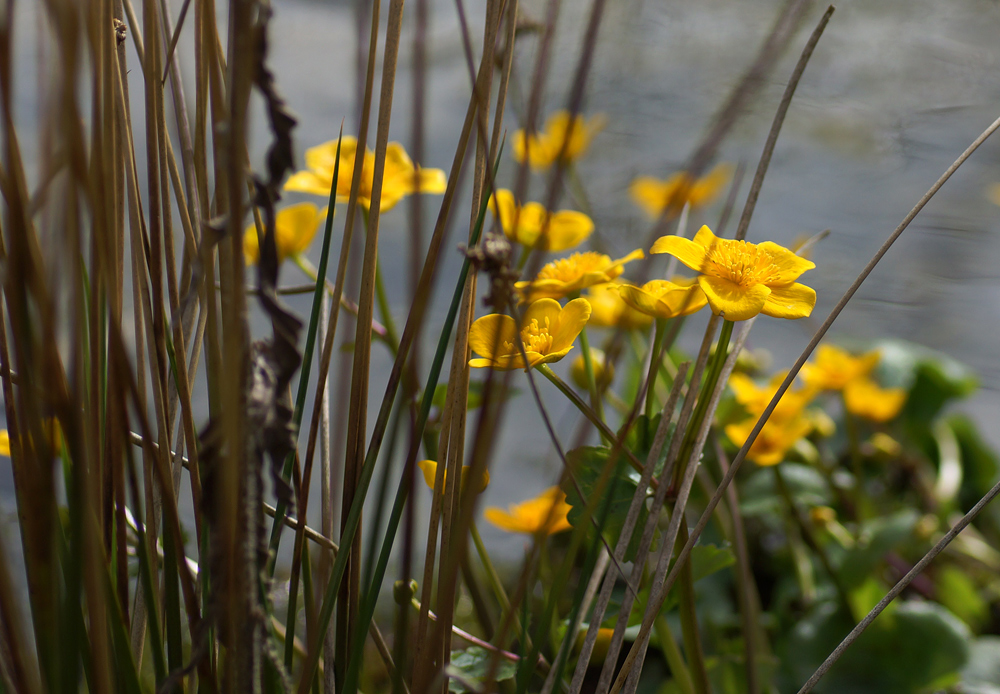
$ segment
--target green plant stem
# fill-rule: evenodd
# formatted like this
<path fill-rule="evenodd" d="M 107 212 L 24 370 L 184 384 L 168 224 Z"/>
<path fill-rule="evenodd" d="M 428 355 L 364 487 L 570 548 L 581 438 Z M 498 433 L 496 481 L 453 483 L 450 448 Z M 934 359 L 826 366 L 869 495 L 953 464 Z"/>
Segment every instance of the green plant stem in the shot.
<path fill-rule="evenodd" d="M 706 416 L 712 394 L 716 386 L 727 356 L 728 348 L 734 325 L 732 321 L 724 320 L 720 333 L 711 367 L 701 389 L 695 411 L 688 426 L 674 470 L 673 485 L 678 487 L 684 474 L 687 463 L 691 456 L 699 431 Z"/>
<path fill-rule="evenodd" d="M 656 318 L 654 325 L 654 334 L 651 348 L 649 369 L 647 379 L 648 384 L 645 399 L 645 413 L 648 418 L 652 418 L 656 400 L 656 384 L 660 361 L 659 356 L 660 350 L 662 346 L 666 323 L 664 319 Z"/>
<path fill-rule="evenodd" d="M 691 562 L 687 560 L 681 570 L 678 582 L 679 610 L 684 645 L 693 678 L 694 690 L 697 694 L 710 694 L 711 690 L 701 644 L 697 618 L 696 597 Z M 677 542 L 682 547 L 688 540 L 687 521 L 681 518 Z"/>
<path fill-rule="evenodd" d="M 581 346 L 588 388 L 591 400 L 591 405 L 596 414 L 602 421 L 605 419 L 604 415 L 602 399 L 598 391 L 596 381 L 594 370 L 593 360 L 586 328 L 585 326 L 580 333 Z"/>
<path fill-rule="evenodd" d="M 510 602 L 498 573 L 494 566 L 483 542 L 474 519 L 469 525 L 470 535 L 483 566 L 486 572 L 488 581 L 496 599 L 503 611 L 499 621 L 501 624 L 511 610 Z M 530 649 L 530 637 L 523 628 L 518 616 L 515 611 L 511 616 L 513 620 L 515 633 L 524 639 Z M 498 648 L 505 648 L 507 644 L 497 643 Z"/>
<path fill-rule="evenodd" d="M 679 647 L 663 614 L 656 616 L 654 623 L 654 629 L 660 643 L 661 649 L 676 683 L 682 694 L 695 694 L 694 684 Z"/>

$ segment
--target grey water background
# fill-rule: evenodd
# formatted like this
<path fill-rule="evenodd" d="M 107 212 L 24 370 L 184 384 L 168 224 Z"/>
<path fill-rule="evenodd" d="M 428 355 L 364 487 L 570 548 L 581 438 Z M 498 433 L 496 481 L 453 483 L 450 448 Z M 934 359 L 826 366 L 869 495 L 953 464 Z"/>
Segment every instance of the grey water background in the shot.
<path fill-rule="evenodd" d="M 879 245 L 948 165 L 1000 112 L 1000 4 L 995 0 L 886 0 L 879 2 L 841 2 L 815 53 L 790 108 L 747 240 L 783 243 L 830 228 L 830 236 L 813 252 L 817 268 L 802 277 L 820 296 L 813 318 L 793 322 L 761 317 L 748 344 L 772 352 L 775 369 L 790 365 L 824 317 Z M 667 175 L 679 168 L 699 141 L 713 114 L 749 65 L 782 4 L 779 0 L 701 1 L 610 0 L 588 83 L 585 113 L 606 113 L 609 122 L 578 169 L 595 210 L 595 222 L 612 255 L 620 256 L 645 243 L 650 224 L 626 194 L 631 179 L 640 174 Z M 983 387 L 962 407 L 981 423 L 988 441 L 1000 448 L 1000 367 L 996 358 L 1000 320 L 1000 208 L 986 198 L 987 185 L 1000 181 L 1000 139 L 985 144 L 917 218 L 834 325 L 830 338 L 854 345 L 892 336 L 945 352 L 978 372 Z M 354 3 L 305 0 L 274 0 L 270 61 L 281 89 L 299 117 L 297 150 L 335 138 L 342 118 L 354 132 Z M 449 168 L 471 91 L 454 2 L 431 0 L 425 166 Z M 507 408 L 482 505 L 505 506 L 534 495 L 557 480 L 560 464 L 520 372 L 513 379 L 522 394 Z M 807 35 L 827 5 L 816 3 L 764 88 L 719 150 L 719 161 L 746 162 L 749 170 L 738 199 L 741 206 L 779 98 Z M 37 181 L 39 148 L 36 120 L 43 105 L 34 84 L 38 53 L 33 39 L 43 22 L 34 3 L 20 3 L 15 48 L 20 70 L 15 108 L 30 180 Z M 563 2 L 544 102 L 545 114 L 565 105 L 590 3 Z M 381 258 L 395 317 L 401 326 L 409 306 L 406 203 L 382 216 Z M 456 224 L 446 245 L 423 346 L 423 365 L 427 367 L 461 261 L 457 246 L 465 237 L 470 194 L 466 183 L 455 211 Z M 410 147 L 413 17 L 406 18 L 390 137 Z M 538 39 L 529 35 L 519 40 L 506 127 L 519 128 Z M 544 381 L 539 384 L 562 444 L 570 445 L 577 414 Z M 0 501 L 8 550 L 18 545 L 10 465 L 0 462 Z M 374 420 L 392 360 L 385 349 L 373 350 L 369 429 Z M 485 541 L 499 557 L 518 559 L 526 541 L 479 522 Z M 141 73 L 129 38 L 130 89 L 134 115 L 142 109 Z M 475 51 L 480 51 L 484 0 L 465 2 Z M 269 136 L 259 110 L 254 117 L 253 164 L 260 169 Z M 177 48 L 188 87 L 194 86 L 190 25 Z M 691 320 L 681 344 L 695 350 L 705 316 Z M 691 226 L 717 222 L 720 203 L 692 216 Z M 507 154 L 500 170 L 500 186 L 512 187 L 516 166 Z M 429 234 L 440 197 L 425 199 L 425 233 Z M 532 19 L 544 16 L 545 2 L 526 0 L 521 7 Z M 319 525 L 318 482 L 313 482 L 309 523 Z M 305 280 L 291 263 L 285 263 L 283 282 L 296 285 Z M 288 297 L 288 304 L 307 317 L 309 297 Z M 542 198 L 546 180 L 534 175 L 528 197 Z M 254 336 L 269 334 L 261 313 L 252 314 Z M 208 416 L 203 383 L 196 390 L 196 406 Z M 332 417 L 346 416 L 347 403 L 333 401 Z M 420 487 L 421 514 L 429 507 L 429 491 Z M 142 117 L 133 119 L 138 143 L 143 136 Z M 343 320 L 340 330 L 353 334 L 354 320 Z M 664 271 L 666 259 L 657 259 L 653 273 Z M 140 159 L 139 181 L 145 181 L 145 161 Z M 225 27 L 225 5 L 220 3 L 220 26 Z M 318 263 L 319 242 L 308 253 Z M 340 216 L 333 247 L 340 247 Z M 288 195 L 288 202 L 311 199 L 307 196 Z M 181 3 L 171 0 L 175 19 Z"/>

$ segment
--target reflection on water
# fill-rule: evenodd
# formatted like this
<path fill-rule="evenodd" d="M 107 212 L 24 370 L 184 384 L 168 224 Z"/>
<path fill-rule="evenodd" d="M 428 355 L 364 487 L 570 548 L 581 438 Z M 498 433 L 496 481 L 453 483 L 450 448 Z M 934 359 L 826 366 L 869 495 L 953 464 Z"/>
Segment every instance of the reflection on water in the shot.
<path fill-rule="evenodd" d="M 771 349 L 776 365 L 789 364 L 865 262 L 936 178 L 1000 112 L 1000 5 L 986 0 L 884 0 L 878 3 L 846 2 L 839 6 L 802 80 L 777 147 L 748 238 L 782 243 L 829 228 L 832 234 L 813 254 L 817 267 L 808 278 L 820 297 L 813 320 L 792 322 L 761 318 L 750 339 L 751 346 Z M 608 4 L 588 90 L 587 111 L 607 113 L 609 124 L 579 168 L 601 236 L 616 258 L 644 242 L 649 223 L 627 197 L 627 185 L 639 173 L 663 176 L 678 168 L 696 145 L 711 116 L 748 65 L 782 4 L 776 0 L 688 1 L 617 0 Z M 982 373 L 983 389 L 973 414 L 982 421 L 1000 413 L 1000 370 L 994 351 L 1000 323 L 1000 209 L 986 198 L 987 185 L 1000 179 L 1000 140 L 985 145 L 927 207 L 877 269 L 833 328 L 832 337 L 855 341 L 899 336 L 946 352 Z M 298 151 L 334 137 L 343 117 L 352 132 L 354 80 L 354 13 L 347 1 L 275 0 L 272 61 L 281 89 L 300 116 Z M 453 2 L 434 0 L 430 36 L 426 166 L 448 167 L 469 97 L 469 79 Z M 551 484 L 559 466 L 523 382 L 520 400 L 508 411 L 485 504 L 507 505 Z M 816 4 L 760 95 L 720 149 L 720 159 L 755 166 L 778 99 L 807 34 L 826 6 Z M 564 105 L 590 2 L 564 2 L 544 111 Z M 399 318 L 408 307 L 405 204 L 384 216 L 382 263 Z M 31 91 L 33 55 L 30 37 L 17 46 L 24 95 L 15 102 L 31 176 L 35 175 L 37 101 Z M 398 72 L 392 138 L 409 142 L 411 24 L 407 25 Z M 507 124 L 517 128 L 532 68 L 536 39 L 528 35 L 520 41 Z M 554 393 L 541 387 L 563 441 L 572 439 L 575 417 Z M 390 360 L 379 350 L 373 363 L 373 408 L 377 407 Z M 26 38 L 35 35 L 32 2 L 19 5 Z M 450 251 L 443 261 L 441 278 L 454 278 L 461 258 Z M 466 2 L 471 26 L 481 25 L 484 1 Z M 267 138 L 258 117 L 254 159 L 261 162 Z M 542 17 L 546 5 L 539 0 L 526 0 L 521 4 L 529 17 Z M 132 98 L 137 107 L 142 98 L 141 71 L 132 70 Z M 693 218 L 692 225 L 717 223 L 718 205 Z M 501 166 L 500 185 L 509 186 L 515 173 L 512 160 Z M 508 537 L 503 548 L 511 555 L 519 551 L 522 540 Z M 305 315 L 309 299 L 295 296 L 288 301 Z M 177 52 L 192 56 L 187 31 Z M 535 176 L 531 190 L 540 198 L 545 182 Z M 1000 446 L 1000 429 L 986 426 L 984 430 Z M 289 264 L 285 280 L 297 284 L 301 279 Z M 438 198 L 425 205 L 429 228 Z M 444 317 L 440 291 L 433 319 Z M 685 337 L 693 348 L 697 319 Z M 253 328 L 262 335 L 266 328 L 258 315 Z M 189 83 L 193 83 L 193 65 L 183 64 Z M 467 219 L 467 198 L 456 218 Z M 473 29 L 473 44 L 481 43 L 481 30 Z M 458 224 L 450 248 L 457 244 L 462 231 Z M 491 543 L 502 540 L 484 527 Z M 344 411 L 333 402 L 334 418 Z M 10 479 L 3 484 L 9 502 Z"/>

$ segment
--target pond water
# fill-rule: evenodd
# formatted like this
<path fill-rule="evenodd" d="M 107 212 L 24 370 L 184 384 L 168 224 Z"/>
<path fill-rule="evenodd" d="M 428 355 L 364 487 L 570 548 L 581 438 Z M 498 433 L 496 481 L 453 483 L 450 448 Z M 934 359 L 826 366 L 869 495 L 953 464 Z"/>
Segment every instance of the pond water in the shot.
<path fill-rule="evenodd" d="M 868 258 L 942 172 L 1000 113 L 1000 9 L 996 0 L 884 0 L 878 3 L 849 1 L 839 6 L 809 65 L 787 116 L 748 236 L 748 240 L 784 243 L 830 228 L 830 236 L 813 252 L 817 267 L 804 278 L 820 296 L 812 319 L 790 322 L 762 317 L 751 334 L 750 346 L 770 350 L 776 367 L 790 364 Z M 626 195 L 629 182 L 640 173 L 665 176 L 684 164 L 716 110 L 747 68 L 783 3 L 776 0 L 700 1 L 610 0 L 588 85 L 585 112 L 607 114 L 608 123 L 578 170 L 594 207 L 597 226 L 612 255 L 621 256 L 645 242 L 650 223 Z M 1000 365 L 995 350 L 1000 322 L 1000 208 L 987 199 L 987 186 L 1000 180 L 1000 139 L 989 141 L 941 191 L 888 254 L 835 325 L 830 336 L 853 345 L 892 336 L 946 352 L 979 372 L 983 389 L 966 407 L 984 425 L 1000 415 Z M 335 138 L 342 118 L 349 133 L 354 131 L 354 9 L 349 2 L 274 0 L 271 61 L 282 91 L 301 119 L 296 134 L 298 150 Z M 426 166 L 449 167 L 469 96 L 469 78 L 453 2 L 449 0 L 433 0 L 430 26 Z M 484 505 L 505 505 L 536 493 L 556 480 L 560 465 L 519 373 L 520 398 L 507 411 Z M 745 162 L 752 174 L 786 80 L 808 35 L 827 5 L 813 4 L 790 47 L 719 152 L 719 161 Z M 543 110 L 546 114 L 564 105 L 590 3 L 564 1 Z M 406 204 L 383 216 L 381 257 L 396 318 L 401 322 L 409 305 Z M 469 212 L 466 185 L 441 270 L 432 318 L 439 326 L 461 259 L 456 250 Z M 405 26 L 391 138 L 409 143 L 412 20 Z M 507 126 L 518 128 L 538 38 L 529 35 L 519 41 Z M 29 168 L 37 151 L 33 120 L 39 111 L 26 67 L 23 97 L 15 101 Z M 542 389 L 562 442 L 572 439 L 576 416 L 550 388 Z M 377 350 L 372 369 L 372 423 L 391 362 L 384 350 Z M 482 525 L 486 541 L 507 557 L 518 557 L 524 541 Z M 482 0 L 465 3 L 476 48 L 481 44 Z M 32 3 L 20 3 L 26 38 L 33 35 L 38 22 Z M 258 116 L 252 157 L 260 163 L 268 138 Z M 500 185 L 512 187 L 516 167 L 508 155 L 500 169 Z M 719 204 L 691 218 L 692 225 L 716 224 Z M 33 65 L 31 38 L 16 46 L 20 65 Z M 542 18 L 546 3 L 526 0 L 521 4 L 528 17 Z M 141 73 L 133 68 L 130 81 L 134 104 L 142 101 Z M 694 349 L 703 319 L 692 321 L 683 344 Z M 530 185 L 535 200 L 544 195 L 545 181 L 536 175 Z M 283 280 L 298 285 L 303 277 L 288 263 Z M 301 315 L 307 315 L 308 298 L 288 300 Z M 1000 427 L 986 426 L 983 432 L 1000 447 Z M 429 198 L 425 207 L 429 230 L 438 198 Z M 13 508 L 9 478 L 3 488 L 4 507 Z M 268 332 L 259 314 L 252 323 L 257 336 Z M 188 30 L 178 52 L 191 57 Z M 426 335 L 425 365 L 437 330 Z M 193 84 L 192 64 L 183 65 L 189 83 Z M 310 522 L 318 521 L 318 503 L 313 503 Z M 662 272 L 667 261 L 657 259 L 653 272 Z M 334 418 L 347 405 L 333 402 Z M 309 253 L 317 262 L 319 243 Z"/>

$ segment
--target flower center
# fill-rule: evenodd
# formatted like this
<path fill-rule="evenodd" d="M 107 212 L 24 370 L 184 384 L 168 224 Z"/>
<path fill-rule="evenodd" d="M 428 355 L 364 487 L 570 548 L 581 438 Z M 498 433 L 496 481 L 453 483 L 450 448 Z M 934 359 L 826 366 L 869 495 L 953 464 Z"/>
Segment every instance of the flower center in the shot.
<path fill-rule="evenodd" d="M 768 284 L 777 273 L 770 253 L 749 242 L 720 239 L 709 249 L 705 273 L 729 280 L 743 288 L 748 288 L 761 284 Z"/>
<path fill-rule="evenodd" d="M 539 272 L 538 279 L 552 279 L 564 282 L 572 282 L 588 272 L 603 271 L 607 267 L 609 260 L 607 256 L 594 252 L 586 252 L 582 253 L 576 253 L 566 258 L 559 259 L 548 264 Z"/>
<path fill-rule="evenodd" d="M 520 335 L 526 351 L 541 354 L 548 354 L 551 350 L 554 338 L 550 333 L 550 317 L 543 317 L 543 323 L 539 323 L 538 319 L 533 319 L 521 329 Z M 511 341 L 504 341 L 502 353 L 509 354 L 518 354 L 519 350 L 515 342 Z"/>

